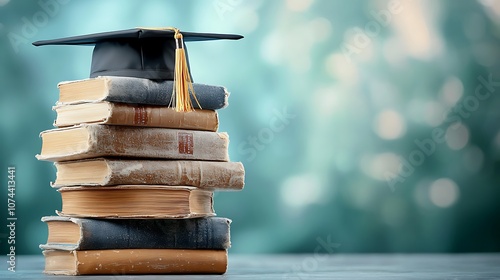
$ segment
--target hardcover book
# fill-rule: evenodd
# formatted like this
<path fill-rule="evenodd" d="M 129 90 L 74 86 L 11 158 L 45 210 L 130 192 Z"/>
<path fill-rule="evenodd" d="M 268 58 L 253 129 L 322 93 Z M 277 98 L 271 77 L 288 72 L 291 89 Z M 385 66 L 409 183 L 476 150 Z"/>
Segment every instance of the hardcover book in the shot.
<path fill-rule="evenodd" d="M 174 82 L 171 80 L 153 80 L 133 77 L 113 76 L 102 76 L 100 77 L 74 81 L 61 82 L 58 86 L 60 93 L 58 104 L 69 104 L 98 101 L 104 101 L 167 106 L 171 103 Z M 193 83 L 193 87 L 196 94 L 197 103 L 191 95 L 192 105 L 197 109 L 217 110 L 227 106 L 229 93 L 224 87 L 197 83 Z"/>
<path fill-rule="evenodd" d="M 215 217 L 184 219 L 97 219 L 51 216 L 41 218 L 48 225 L 48 236 L 47 243 L 39 246 L 43 249 L 76 250 L 134 249 L 228 249 L 230 245 L 230 219 Z"/>
<path fill-rule="evenodd" d="M 110 250 L 87 250 L 81 251 L 47 250 L 43 251 L 45 258 L 45 268 L 44 273 L 58 275 L 104 275 L 141 274 L 222 274 L 226 272 L 227 268 L 227 250 L 198 250 L 176 249 L 112 249 Z"/>
<path fill-rule="evenodd" d="M 84 123 L 91 123 L 132 126 L 161 127 L 196 130 L 217 131 L 218 127 L 218 115 L 216 111 L 212 110 L 204 110 L 198 109 L 191 112 L 176 112 L 172 107 L 120 103 L 105 102 L 97 102 L 54 106 L 53 109 L 57 114 L 54 126 L 59 127 L 64 127 L 76 125 Z"/>
<path fill-rule="evenodd" d="M 110 187 L 64 187 L 57 190 L 61 193 L 62 203 L 62 211 L 56 213 L 61 216 L 78 217 L 103 218 L 163 218 L 168 219 L 183 218 L 206 217 L 215 215 L 213 208 L 213 192 L 189 187 L 175 186 L 177 187 L 166 186 L 144 185 L 121 185 Z"/>
<path fill-rule="evenodd" d="M 193 83 L 185 42 L 228 39 L 237 40 L 243 36 L 230 34 L 183 32 L 174 27 L 148 28 L 144 27 L 33 42 L 34 46 L 51 45 L 94 45 L 89 79 L 58 83 L 59 98 L 54 109 L 58 114 L 54 124 L 59 128 L 41 132 L 42 148 L 37 159 L 55 162 L 59 175 L 53 185 L 61 195 L 62 209 L 56 212 L 60 217 L 43 218 L 49 229 L 47 244 L 40 245 L 45 257 L 45 273 L 58 275 L 189 274 L 224 274 L 227 268 L 227 249 L 230 245 L 229 236 L 229 219 L 214 218 L 213 193 L 215 189 L 242 189 L 244 172 L 242 163 L 230 163 L 228 153 L 228 137 L 226 133 L 217 133 L 218 119 L 216 110 L 227 107 L 229 94 L 225 87 Z"/>
<path fill-rule="evenodd" d="M 174 160 L 138 160 L 110 158 L 98 158 L 85 160 L 58 162 L 54 163 L 56 170 L 56 180 L 51 184 L 54 188 L 77 185 L 92 186 L 103 186 L 127 184 L 142 185 L 192 186 L 204 189 L 231 190 L 241 190 L 244 186 L 244 179 L 245 173 L 244 168 L 241 162 L 229 162 Z"/>
<path fill-rule="evenodd" d="M 174 159 L 229 161 L 228 150 L 228 135 L 224 133 L 190 130 L 179 130 L 163 128 L 150 128 L 91 124 L 83 124 L 78 126 L 48 130 L 41 133 L 42 143 L 41 153 L 36 158 L 40 160 L 57 161 L 73 160 L 107 156 Z"/>

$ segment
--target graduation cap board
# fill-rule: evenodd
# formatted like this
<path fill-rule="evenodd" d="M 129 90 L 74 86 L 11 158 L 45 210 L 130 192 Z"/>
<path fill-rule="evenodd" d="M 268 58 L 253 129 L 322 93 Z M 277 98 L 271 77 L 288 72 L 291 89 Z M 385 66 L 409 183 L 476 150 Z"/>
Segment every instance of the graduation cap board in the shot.
<path fill-rule="evenodd" d="M 132 29 L 70 37 L 50 40 L 37 41 L 32 44 L 36 46 L 51 45 L 94 45 L 90 74 L 91 78 L 99 76 L 124 76 L 142 78 L 154 80 L 174 80 L 174 85 L 172 97 L 176 99 L 172 103 L 178 111 L 192 111 L 192 106 L 189 94 L 191 93 L 196 101 L 196 97 L 193 89 L 188 60 L 184 42 L 216 40 L 222 39 L 237 40 L 243 38 L 241 35 L 185 32 L 181 32 L 176 28 L 171 27 L 161 28 L 141 28 Z"/>

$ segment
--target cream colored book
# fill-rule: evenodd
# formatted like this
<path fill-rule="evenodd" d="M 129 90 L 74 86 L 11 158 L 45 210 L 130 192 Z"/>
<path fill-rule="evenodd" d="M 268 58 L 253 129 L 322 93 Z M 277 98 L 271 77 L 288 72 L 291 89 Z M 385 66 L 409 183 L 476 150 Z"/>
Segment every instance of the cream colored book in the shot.
<path fill-rule="evenodd" d="M 48 130 L 41 133 L 42 143 L 41 153 L 36 156 L 39 160 L 56 161 L 74 160 L 107 156 L 114 157 L 125 157 L 171 159 L 229 161 L 228 148 L 229 139 L 226 133 L 190 130 L 182 130 L 162 128 L 149 128 L 92 124 L 85 124 L 78 126 Z"/>
<path fill-rule="evenodd" d="M 180 186 L 140 185 L 120 185 L 109 187 L 64 187 L 57 190 L 61 193 L 62 203 L 62 210 L 57 215 L 72 217 L 103 218 L 165 218 L 169 219 L 180 218 L 206 217 L 215 215 L 213 208 L 213 192 L 192 187 Z"/>
<path fill-rule="evenodd" d="M 241 162 L 226 162 L 183 160 L 140 160 L 108 158 L 91 159 L 74 161 L 57 162 L 54 164 L 56 168 L 56 179 L 51 185 L 56 188 L 76 185 L 93 186 L 108 186 L 126 184 L 150 185 L 191 186 L 205 189 L 228 190 L 241 190 L 244 186 L 244 179 L 245 173 L 244 168 Z"/>

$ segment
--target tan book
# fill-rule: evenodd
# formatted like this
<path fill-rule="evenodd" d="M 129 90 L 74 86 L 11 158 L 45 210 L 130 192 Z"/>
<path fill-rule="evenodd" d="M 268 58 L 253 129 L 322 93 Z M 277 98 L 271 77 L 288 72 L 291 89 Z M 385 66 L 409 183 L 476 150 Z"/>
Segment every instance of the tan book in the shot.
<path fill-rule="evenodd" d="M 140 185 L 120 185 L 111 187 L 64 187 L 57 190 L 61 193 L 62 203 L 62 212 L 57 211 L 57 215 L 73 217 L 110 218 L 185 218 L 214 216 L 213 203 L 213 192 L 190 187 L 178 186 Z"/>
<path fill-rule="evenodd" d="M 70 105 L 64 105 L 54 106 L 53 109 L 57 114 L 54 126 L 59 127 L 64 127 L 76 125 L 84 123 L 93 123 L 119 125 L 136 126 L 159 127 L 210 131 L 217 131 L 218 127 L 218 115 L 216 111 L 212 110 L 202 110 L 198 109 L 191 112 L 176 112 L 172 107 L 158 106 L 136 105 L 121 103 L 115 103 L 103 101 Z"/>
<path fill-rule="evenodd" d="M 245 172 L 242 163 L 238 162 L 228 162 L 173 160 L 140 160 L 105 158 L 92 159 L 75 161 L 56 162 L 56 179 L 51 185 L 57 188 L 61 187 L 78 185 L 91 186 L 105 186 L 125 184 L 150 185 L 191 186 L 206 189 L 231 190 L 241 190 L 244 186 L 244 180 Z"/>
<path fill-rule="evenodd" d="M 41 153 L 35 157 L 40 160 L 55 161 L 73 160 L 109 156 L 173 159 L 206 160 L 219 161 L 229 161 L 228 150 L 228 135 L 224 133 L 190 130 L 181 130 L 162 128 L 151 128 L 89 124 L 85 124 L 78 126 L 48 130 L 41 133 L 42 143 Z"/>
<path fill-rule="evenodd" d="M 116 249 L 114 250 L 97 250 L 77 251 L 47 250 L 43 251 L 45 258 L 45 268 L 44 273 L 48 274 L 63 275 L 107 275 L 144 274 L 224 274 L 227 269 L 227 250 L 200 250 L 178 249 Z"/>

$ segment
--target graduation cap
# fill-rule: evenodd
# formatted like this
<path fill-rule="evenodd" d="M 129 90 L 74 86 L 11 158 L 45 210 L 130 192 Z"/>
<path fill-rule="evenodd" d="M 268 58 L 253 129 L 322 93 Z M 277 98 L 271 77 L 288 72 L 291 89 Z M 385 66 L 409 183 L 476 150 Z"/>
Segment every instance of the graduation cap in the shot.
<path fill-rule="evenodd" d="M 190 91 L 196 102 L 197 100 L 192 85 L 187 54 L 184 42 L 226 39 L 235 40 L 243 38 L 241 35 L 185 32 L 181 32 L 176 28 L 171 27 L 161 28 L 140 28 L 70 37 L 50 40 L 37 41 L 32 44 L 36 46 L 51 45 L 94 45 L 90 74 L 91 78 L 99 76 L 124 76 L 150 79 L 155 80 L 174 80 L 173 104 L 177 111 L 192 111 L 192 106 L 189 95 Z"/>

